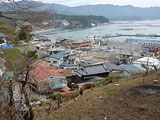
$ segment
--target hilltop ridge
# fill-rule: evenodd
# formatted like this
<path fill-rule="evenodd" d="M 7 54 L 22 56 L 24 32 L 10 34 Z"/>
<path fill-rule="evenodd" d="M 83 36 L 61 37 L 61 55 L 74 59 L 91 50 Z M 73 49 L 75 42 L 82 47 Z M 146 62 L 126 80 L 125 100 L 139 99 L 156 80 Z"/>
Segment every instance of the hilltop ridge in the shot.
<path fill-rule="evenodd" d="M 48 7 L 46 6 L 55 6 L 56 10 L 58 14 L 73 15 L 91 15 L 107 17 L 110 20 L 145 20 L 160 19 L 160 13 L 157 11 L 160 11 L 160 7 L 148 7 L 144 8 L 136 7 L 129 5 L 120 6 L 118 5 L 107 4 L 89 5 L 85 5 L 73 7 L 66 6 L 58 4 L 49 4 L 48 3 L 44 4 L 44 8 Z"/>

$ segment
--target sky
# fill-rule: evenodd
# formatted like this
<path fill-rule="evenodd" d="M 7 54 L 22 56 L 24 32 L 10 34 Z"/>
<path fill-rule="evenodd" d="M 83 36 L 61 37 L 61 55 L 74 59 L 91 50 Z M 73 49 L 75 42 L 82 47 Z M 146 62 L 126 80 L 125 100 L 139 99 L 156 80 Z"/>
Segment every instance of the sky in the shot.
<path fill-rule="evenodd" d="M 132 5 L 138 7 L 149 7 L 160 6 L 160 0 L 36 0 L 39 1 L 47 3 L 54 3 L 61 4 L 69 6 L 74 6 L 85 5 L 92 4 L 90 5 L 101 4 L 107 4 L 122 5 Z"/>

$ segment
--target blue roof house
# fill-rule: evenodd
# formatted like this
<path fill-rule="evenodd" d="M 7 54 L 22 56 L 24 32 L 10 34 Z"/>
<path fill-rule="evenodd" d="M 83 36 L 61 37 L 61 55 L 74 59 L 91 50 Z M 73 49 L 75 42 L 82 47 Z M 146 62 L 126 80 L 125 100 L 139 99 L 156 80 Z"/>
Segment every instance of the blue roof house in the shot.
<path fill-rule="evenodd" d="M 65 60 L 66 59 L 70 56 L 70 53 L 68 52 L 63 51 L 59 52 L 55 54 L 53 54 L 46 58 L 44 59 L 48 62 L 51 63 L 52 66 L 56 66 L 59 67 Z"/>
<path fill-rule="evenodd" d="M 72 55 L 68 52 L 63 51 L 59 52 L 55 54 L 53 54 L 46 58 L 44 59 L 48 62 L 51 63 L 51 66 L 55 66 L 61 68 L 67 69 L 68 68 L 77 68 L 78 65 L 77 64 L 76 60 L 70 57 Z"/>

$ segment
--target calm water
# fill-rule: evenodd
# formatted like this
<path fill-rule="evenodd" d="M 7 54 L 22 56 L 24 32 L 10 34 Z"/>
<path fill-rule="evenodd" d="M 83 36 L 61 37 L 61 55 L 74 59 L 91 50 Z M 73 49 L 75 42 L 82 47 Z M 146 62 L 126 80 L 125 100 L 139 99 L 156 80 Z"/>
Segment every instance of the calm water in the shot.
<path fill-rule="evenodd" d="M 78 40 L 82 40 L 84 39 L 90 34 L 105 36 L 107 34 L 111 35 L 115 35 L 116 33 L 121 34 L 159 34 L 160 36 L 160 20 L 154 20 L 150 21 L 122 21 L 115 22 L 101 26 L 94 27 L 92 28 L 76 30 L 58 30 L 60 31 L 52 30 L 44 32 L 38 32 L 37 34 L 43 35 L 47 36 L 51 38 L 57 38 L 61 37 L 66 38 L 73 38 Z M 117 37 L 115 38 L 107 38 L 110 40 L 124 40 L 129 37 Z M 156 39 L 160 39 L 160 38 L 158 38 Z"/>

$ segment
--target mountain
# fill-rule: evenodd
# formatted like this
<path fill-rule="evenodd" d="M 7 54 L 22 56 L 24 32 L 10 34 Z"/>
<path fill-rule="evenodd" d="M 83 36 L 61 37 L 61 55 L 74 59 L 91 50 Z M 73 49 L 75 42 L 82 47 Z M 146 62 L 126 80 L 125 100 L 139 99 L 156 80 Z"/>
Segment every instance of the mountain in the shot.
<path fill-rule="evenodd" d="M 16 27 L 18 23 L 19 27 L 22 24 L 27 24 L 31 25 L 34 30 L 39 30 L 41 28 L 46 29 L 50 28 L 65 29 L 74 29 L 85 28 L 94 27 L 101 24 L 108 23 L 109 21 L 110 20 L 105 17 L 101 16 L 87 15 L 73 15 L 57 14 L 56 11 L 53 17 L 53 18 L 48 19 L 43 21 L 41 21 L 38 23 L 27 23 L 23 21 L 15 20 L 9 20 L 4 18 L 0 18 L 0 23 L 1 23 L 8 26 Z M 66 6 L 51 4 L 43 4 L 42 6 L 35 9 L 35 11 L 44 10 L 45 10 L 49 8 L 53 7 L 53 11 L 55 8 L 56 10 L 59 9 L 63 10 L 69 8 Z M 1 9 L 0 10 L 4 12 L 9 11 L 9 9 Z M 18 4 L 22 4 L 22 2 L 18 2 Z M 35 5 L 38 2 L 34 2 Z M 7 4 L 10 5 L 11 7 L 11 4 Z M 0 5 L 2 6 L 1 3 Z M 19 16 L 21 16 L 20 14 Z"/>
<path fill-rule="evenodd" d="M 37 25 L 45 29 L 46 28 L 53 28 L 64 29 L 68 29 L 85 28 L 92 27 L 96 26 L 100 24 L 108 23 L 110 21 L 105 17 L 101 16 L 87 15 L 75 15 L 72 13 L 68 11 L 65 10 L 69 8 L 71 8 L 66 6 L 55 4 L 43 4 L 33 1 L 32 0 L 31 4 L 37 4 L 38 7 L 33 8 L 33 11 L 41 11 L 46 10 L 51 8 L 53 9 L 55 13 L 53 17 L 53 18 L 47 20 L 41 21 L 39 22 L 41 23 L 32 23 L 33 28 L 35 28 L 34 25 Z M 12 26 L 16 27 L 16 24 L 13 23 L 16 23 L 23 24 L 23 22 L 20 23 L 20 22 L 16 20 L 14 21 L 6 22 L 6 20 L 1 18 L 0 19 L 0 23 L 4 23 L 3 24 Z M 14 10 L 16 10 L 11 8 L 13 7 L 6 7 L 2 9 L 3 4 L 0 4 L 0 11 L 5 12 Z M 7 3 L 6 2 L 7 6 L 14 6 L 16 9 L 20 9 L 19 6 L 16 5 L 12 3 Z M 20 5 L 26 5 L 25 2 L 21 1 L 16 4 Z M 62 13 L 58 11 L 61 10 L 63 14 L 56 14 L 58 13 Z M 23 16 L 23 14 L 20 14 L 19 17 Z M 38 6 L 39 5 L 41 6 Z"/>
<path fill-rule="evenodd" d="M 55 28 L 69 29 L 82 28 L 92 27 L 96 26 L 100 24 L 108 23 L 109 21 L 108 19 L 102 16 L 98 16 L 88 15 L 90 16 L 82 15 L 84 16 L 80 15 L 79 16 L 75 15 L 69 15 L 59 14 L 55 14 L 53 21 L 53 25 L 55 25 L 56 25 Z M 58 22 L 55 24 L 54 23 L 54 22 Z"/>
<path fill-rule="evenodd" d="M 45 4 L 44 7 L 46 7 L 51 6 L 51 5 L 55 7 L 56 11 L 58 14 L 75 15 L 90 15 L 101 16 L 109 18 L 111 20 L 137 20 L 160 19 L 160 7 L 153 7 L 141 8 L 128 5 L 124 6 L 113 5 L 109 4 L 101 5 L 103 4 L 95 5 L 87 5 L 74 7 L 70 7 L 62 5 L 56 4 Z"/>
<path fill-rule="evenodd" d="M 97 25 L 97 24 L 102 23 L 106 23 L 106 21 L 111 20 L 109 21 L 116 20 L 147 20 L 160 19 L 160 7 L 149 7 L 143 8 L 131 6 L 132 5 L 121 6 L 109 4 L 90 5 L 85 5 L 81 6 L 71 7 L 63 5 L 51 3 L 42 3 L 42 5 L 38 8 L 35 10 L 44 10 L 53 7 L 54 12 L 59 16 L 55 18 L 59 20 L 56 20 L 56 24 L 57 22 L 59 26 L 55 26 L 58 27 L 67 27 L 63 24 L 70 24 L 69 28 L 77 28 L 82 27 L 82 28 L 87 25 L 87 27 L 93 23 Z M 0 11 L 7 11 L 8 9 L 7 10 L 1 7 L 0 6 Z M 35 2 L 32 4 L 38 4 L 40 3 Z M 20 2 L 19 4 L 23 4 L 25 3 Z M 82 20 L 81 18 L 85 19 L 87 21 Z M 63 20 L 67 20 L 67 22 L 65 21 Z M 77 25 L 80 24 L 80 26 Z M 59 19 L 60 17 L 60 21 Z"/>
<path fill-rule="evenodd" d="M 42 9 L 42 10 L 53 7 L 55 11 L 57 14 L 74 15 L 89 15 L 102 16 L 107 18 L 110 20 L 145 20 L 160 19 L 160 7 L 149 7 L 143 8 L 131 6 L 132 5 L 121 6 L 109 4 L 90 5 L 86 5 L 73 7 L 66 6 L 58 4 L 50 3 L 42 3 L 42 6 L 39 7 L 42 7 L 37 10 Z M 5 10 L 2 6 L 1 8 L 1 3 L 0 6 L 0 10 L 3 11 L 1 10 L 5 11 Z M 34 1 L 33 4 L 40 4 L 38 3 Z M 19 4 L 24 4 L 23 2 L 19 2 Z"/>
<path fill-rule="evenodd" d="M 81 6 L 71 7 L 63 5 L 51 3 L 42 3 L 42 7 L 41 5 L 39 9 L 38 7 L 38 11 L 40 9 L 45 9 L 53 7 L 55 11 L 57 14 L 74 15 L 87 15 L 102 16 L 107 18 L 110 20 L 145 20 L 160 19 L 160 7 L 149 7 L 143 8 L 131 6 L 132 5 L 121 6 L 109 4 L 90 5 L 85 5 Z M 0 10 L 3 11 L 1 10 L 5 11 L 5 10 L 2 6 L 1 8 L 1 3 L 0 6 Z M 38 3 L 34 1 L 33 4 L 38 4 Z M 22 2 L 18 3 L 21 4 L 25 4 Z"/>

